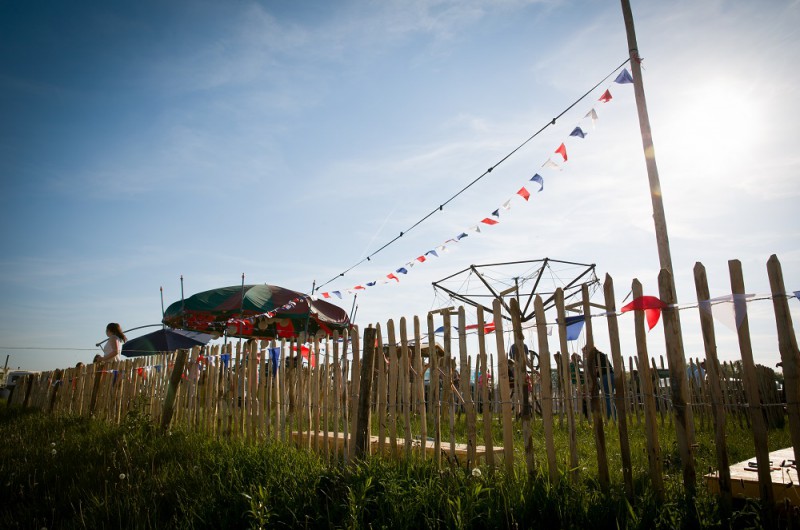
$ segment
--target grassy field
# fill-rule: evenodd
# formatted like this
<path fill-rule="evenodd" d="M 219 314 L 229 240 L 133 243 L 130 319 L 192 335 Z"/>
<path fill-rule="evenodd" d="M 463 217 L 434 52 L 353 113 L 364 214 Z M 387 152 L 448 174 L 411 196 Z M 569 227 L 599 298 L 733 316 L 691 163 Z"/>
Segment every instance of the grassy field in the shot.
<path fill-rule="evenodd" d="M 487 469 L 446 468 L 440 471 L 425 461 L 398 462 L 375 458 L 349 466 L 326 463 L 314 454 L 270 442 L 258 445 L 212 438 L 178 429 L 162 435 L 147 417 L 133 413 L 119 427 L 81 418 L 52 418 L 42 413 L 8 409 L 0 404 L 0 430 L 4 439 L 0 447 L 0 527 L 7 528 L 420 528 L 513 528 L 517 527 L 640 528 L 721 527 L 716 499 L 700 485 L 695 503 L 684 498 L 674 432 L 669 426 L 661 431 L 668 499 L 658 504 L 648 483 L 643 430 L 633 424 L 631 435 L 636 493 L 634 503 L 628 503 L 623 493 L 618 442 L 614 430 L 608 428 L 607 437 L 612 480 L 611 492 L 602 493 L 597 485 L 593 435 L 588 424 L 580 427 L 580 481 L 575 485 L 566 480 L 567 468 L 562 469 L 563 480 L 552 486 L 544 475 L 542 425 L 535 422 L 536 453 L 541 472 L 530 477 L 523 471 L 524 459 L 519 454 L 517 471 L 512 477 L 499 472 L 491 476 Z M 728 437 L 731 462 L 746 459 L 754 454 L 751 434 L 731 421 Z M 697 469 L 700 476 L 714 466 L 713 432 L 697 430 Z M 733 527 L 760 527 L 757 503 L 738 504 Z M 788 429 L 770 431 L 770 449 L 789 446 Z M 564 462 L 568 451 L 566 431 L 556 428 L 557 455 Z"/>

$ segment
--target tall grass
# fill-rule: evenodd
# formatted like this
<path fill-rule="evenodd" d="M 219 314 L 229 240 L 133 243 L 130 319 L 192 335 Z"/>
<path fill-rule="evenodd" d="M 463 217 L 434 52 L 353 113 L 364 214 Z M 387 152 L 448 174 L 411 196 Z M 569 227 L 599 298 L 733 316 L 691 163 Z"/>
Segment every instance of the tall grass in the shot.
<path fill-rule="evenodd" d="M 580 431 L 582 473 L 577 484 L 569 482 L 566 467 L 558 484 L 549 484 L 541 461 L 538 472 L 529 477 L 520 465 L 512 476 L 480 468 L 446 467 L 440 471 L 428 462 L 373 458 L 348 466 L 328 464 L 312 453 L 271 442 L 259 444 L 220 440 L 180 430 L 163 435 L 144 414 L 132 413 L 118 426 L 81 418 L 56 418 L 40 413 L 2 407 L 0 413 L 3 441 L 0 445 L 0 528 L 406 528 L 678 528 L 693 525 L 712 528 L 721 526 L 716 500 L 701 487 L 694 503 L 683 497 L 677 449 L 670 445 L 668 429 L 664 429 L 667 499 L 659 504 L 650 488 L 642 458 L 643 436 L 634 429 L 636 493 L 633 504 L 625 499 L 619 471 L 612 468 L 612 490 L 603 494 L 593 476 L 593 443 L 588 426 Z M 698 432 L 698 469 L 714 460 L 711 433 Z M 743 527 L 759 526 L 756 504 L 740 505 L 733 524 Z M 746 437 L 731 432 L 731 460 L 753 456 Z M 558 453 L 563 454 L 567 442 L 557 437 Z M 543 455 L 543 442 L 537 434 L 537 455 Z M 609 451 L 615 451 L 614 436 L 609 434 Z M 770 438 L 777 441 L 787 433 L 780 431 Z"/>

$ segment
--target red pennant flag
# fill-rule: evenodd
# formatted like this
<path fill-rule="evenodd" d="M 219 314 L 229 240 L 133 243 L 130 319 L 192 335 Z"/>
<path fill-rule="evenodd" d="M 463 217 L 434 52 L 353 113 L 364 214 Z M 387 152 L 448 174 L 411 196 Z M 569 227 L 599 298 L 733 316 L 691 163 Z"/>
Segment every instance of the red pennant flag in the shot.
<path fill-rule="evenodd" d="M 655 296 L 643 296 L 633 300 L 633 301 L 621 308 L 620 312 L 624 313 L 633 310 L 644 310 L 648 325 L 648 329 L 651 330 L 658 322 L 660 318 L 662 309 L 668 307 L 668 305 Z"/>
<path fill-rule="evenodd" d="M 353 287 L 353 289 L 358 290 L 365 290 L 365 287 L 361 285 L 356 285 L 358 286 Z"/>
<path fill-rule="evenodd" d="M 325 298 L 330 298 L 331 296 L 329 292 L 323 292 L 322 295 Z"/>
<path fill-rule="evenodd" d="M 568 160 L 566 148 L 564 143 L 562 143 L 554 152 L 561 155 L 566 163 L 567 159 Z M 610 100 L 610 96 L 609 94 L 609 98 Z"/>
<path fill-rule="evenodd" d="M 426 258 L 424 256 L 420 256 L 415 259 L 421 263 L 422 263 L 426 261 Z"/>
<path fill-rule="evenodd" d="M 530 197 L 530 193 L 528 191 L 525 187 L 523 187 L 516 193 L 520 196 L 525 200 L 528 201 Z"/>
<path fill-rule="evenodd" d="M 609 90 L 606 90 L 601 96 L 598 101 L 605 103 L 609 102 L 612 98 L 612 96 Z"/>
<path fill-rule="evenodd" d="M 386 276 L 389 279 L 393 279 L 398 282 L 399 282 L 399 279 L 395 274 L 391 273 Z"/>
<path fill-rule="evenodd" d="M 498 224 L 498 221 L 488 218 L 484 218 L 481 222 L 488 225 L 494 225 Z"/>

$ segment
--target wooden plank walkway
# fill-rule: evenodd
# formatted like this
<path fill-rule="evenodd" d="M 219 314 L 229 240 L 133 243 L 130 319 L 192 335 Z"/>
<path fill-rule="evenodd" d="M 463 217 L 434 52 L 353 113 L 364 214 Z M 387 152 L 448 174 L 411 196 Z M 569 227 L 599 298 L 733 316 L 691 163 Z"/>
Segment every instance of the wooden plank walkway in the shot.
<path fill-rule="evenodd" d="M 312 439 L 318 436 L 321 446 L 327 441 L 330 451 L 343 452 L 346 436 L 341 432 L 336 433 L 328 432 L 326 437 L 324 432 L 312 431 L 311 435 Z M 468 445 L 456 443 L 453 448 L 458 465 L 467 465 Z M 425 443 L 426 458 L 432 458 L 436 453 L 435 440 L 429 437 Z M 307 432 L 292 431 L 291 438 L 297 444 L 301 444 L 309 438 Z M 486 463 L 486 446 L 480 445 L 475 447 L 475 453 L 477 461 Z M 440 445 L 440 451 L 445 460 L 451 455 L 451 443 L 442 441 Z M 370 436 L 370 454 L 378 454 L 379 436 Z M 405 448 L 405 439 L 398 437 L 396 455 L 401 455 Z M 412 450 L 418 451 L 422 444 L 420 439 L 411 440 Z M 502 455 L 504 450 L 501 446 L 493 449 L 494 455 Z M 386 454 L 391 454 L 392 450 L 390 444 L 385 444 L 383 449 Z"/>
<path fill-rule="evenodd" d="M 775 504 L 783 504 L 787 498 L 789 503 L 794 506 L 800 506 L 800 482 L 796 465 L 794 463 L 794 449 L 790 447 L 769 453 L 769 459 L 771 463 L 771 469 L 770 473 Z M 733 498 L 759 498 L 760 496 L 756 459 L 754 457 L 748 460 L 737 463 L 730 466 L 730 473 Z M 707 485 L 713 493 L 719 493 L 719 473 L 716 471 L 705 475 Z"/>

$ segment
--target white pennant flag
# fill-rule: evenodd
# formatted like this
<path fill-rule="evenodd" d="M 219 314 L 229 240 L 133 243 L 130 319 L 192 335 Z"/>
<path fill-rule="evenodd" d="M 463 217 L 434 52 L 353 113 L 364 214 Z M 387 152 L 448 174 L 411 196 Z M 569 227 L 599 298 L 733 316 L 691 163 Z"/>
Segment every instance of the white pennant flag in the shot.
<path fill-rule="evenodd" d="M 470 230 L 477 233 L 480 233 L 481 231 L 478 225 L 473 225 L 475 226 L 470 227 Z"/>
<path fill-rule="evenodd" d="M 501 205 L 502 208 L 507 211 L 511 209 L 511 200 L 509 199 Z"/>
<path fill-rule="evenodd" d="M 747 300 L 756 296 L 755 294 L 738 294 L 736 295 L 726 295 L 718 297 L 705 301 L 701 301 L 699 305 L 700 309 L 711 314 L 715 320 L 732 330 L 737 331 L 747 315 Z M 715 306 L 713 310 L 711 306 Z"/>
<path fill-rule="evenodd" d="M 546 162 L 541 166 L 544 168 L 549 168 L 561 171 L 562 169 L 559 165 L 552 161 L 552 159 L 548 158 Z"/>
<path fill-rule="evenodd" d="M 598 116 L 594 108 L 593 108 L 583 117 L 585 118 L 590 117 L 592 121 L 593 130 L 596 126 L 596 121 L 598 120 Z"/>

